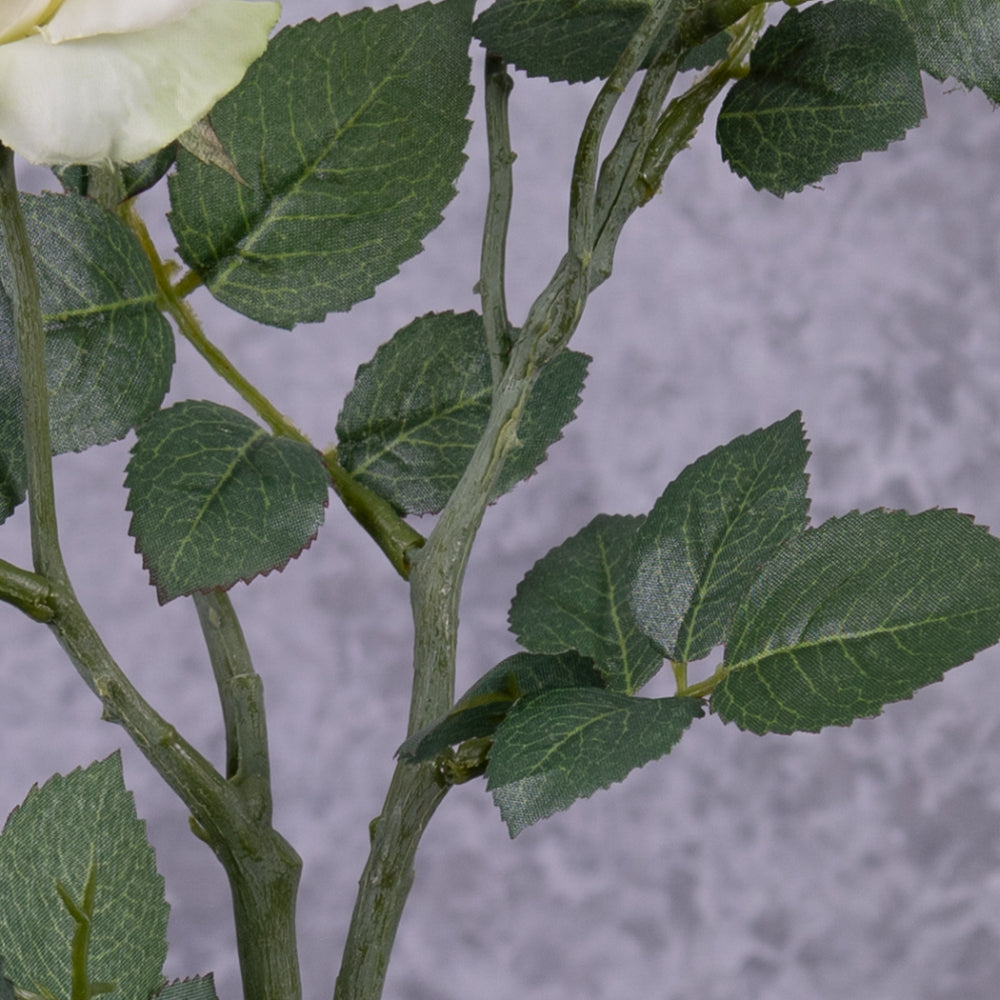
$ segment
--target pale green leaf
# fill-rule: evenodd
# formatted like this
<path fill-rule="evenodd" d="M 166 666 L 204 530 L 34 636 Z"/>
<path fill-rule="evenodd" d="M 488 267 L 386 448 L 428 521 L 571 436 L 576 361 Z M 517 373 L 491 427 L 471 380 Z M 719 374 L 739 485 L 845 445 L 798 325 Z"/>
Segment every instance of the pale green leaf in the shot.
<path fill-rule="evenodd" d="M 151 847 L 147 843 L 144 823 L 137 818 L 132 795 L 124 788 L 120 757 L 115 755 L 34 788 L 7 821 L 0 838 L 0 949 L 7 974 L 20 989 L 69 998 L 71 983 L 71 948 L 76 925 L 55 887 L 58 881 L 75 900 L 79 900 L 92 863 L 96 871 L 96 893 L 87 976 L 92 981 L 117 983 L 114 995 L 122 1000 L 146 1000 L 163 984 L 162 968 L 165 957 L 168 906 Z"/>
<path fill-rule="evenodd" d="M 403 759 L 413 761 L 431 760 L 445 748 L 470 739 L 492 735 L 513 704 L 521 698 L 545 690 L 567 687 L 604 687 L 605 681 L 591 661 L 573 652 L 564 652 L 553 655 L 523 652 L 512 655 L 493 668 L 470 688 L 443 719 L 408 738 L 396 752 Z"/>
<path fill-rule="evenodd" d="M 790 11 L 764 34 L 751 54 L 749 75 L 738 81 L 727 94 L 718 118 L 717 135 L 726 161 L 756 188 L 768 190 L 780 196 L 813 183 L 836 171 L 841 163 L 859 159 L 864 152 L 882 150 L 920 123 L 926 112 L 913 34 L 898 14 L 863 0 L 837 0 Z"/>
<path fill-rule="evenodd" d="M 330 483 L 319 453 L 305 443 L 273 436 L 249 418 L 217 403 L 186 400 L 160 412 L 138 430 L 126 478 L 129 495 L 127 506 L 133 513 L 130 529 L 162 604 L 179 595 L 221 587 L 281 568 L 310 544 L 322 524 Z"/>
<path fill-rule="evenodd" d="M 538 561 L 520 583 L 510 609 L 510 627 L 524 647 L 546 654 L 572 648 L 593 659 L 613 689 L 633 694 L 661 668 L 664 653 L 636 625 L 630 603 L 634 556 L 633 546 L 642 518 L 600 514 L 579 532 Z"/>
<path fill-rule="evenodd" d="M 761 564 L 773 555 L 786 540 L 807 526 L 808 510 L 806 463 L 809 458 L 800 415 L 797 411 L 778 423 L 735 439 L 690 464 L 664 492 L 638 531 L 632 596 L 635 619 L 642 630 L 659 644 L 665 655 L 678 662 L 698 661 L 725 640 L 730 619 L 748 587 L 758 576 Z"/>
<path fill-rule="evenodd" d="M 337 423 L 339 461 L 354 477 L 407 513 L 424 514 L 443 507 L 462 474 L 486 426 L 492 399 L 490 365 L 482 318 L 477 313 L 450 313 L 430 314 L 414 320 L 378 349 L 372 361 L 360 367 Z M 560 438 L 562 427 L 574 417 L 589 357 L 565 350 L 543 370 L 532 392 L 517 433 L 521 444 L 507 458 L 492 499 L 496 499 L 532 473 L 544 459 L 548 447 Z"/>
<path fill-rule="evenodd" d="M 21 196 L 21 203 L 40 281 L 53 453 L 76 451 L 122 438 L 132 428 L 157 410 L 169 386 L 174 357 L 173 335 L 157 304 L 157 291 L 150 265 L 134 236 L 117 217 L 104 212 L 90 199 L 67 195 Z M 11 299 L 12 271 L 7 250 L 0 242 L 0 522 L 23 500 L 26 474 L 20 416 L 20 397 Z"/>
<path fill-rule="evenodd" d="M 394 275 L 402 263 L 420 251 L 424 237 L 439 224 L 465 159 L 462 151 L 468 136 L 471 0 L 446 0 L 407 8 L 366 9 L 291 26 L 278 34 L 238 88 L 213 109 L 212 124 L 245 184 L 181 151 L 171 183 L 171 222 L 182 256 L 220 301 L 261 322 L 286 328 L 348 308 L 374 294 L 377 285 Z"/>
<path fill-rule="evenodd" d="M 757 732 L 815 731 L 826 725 L 846 725 L 856 718 L 877 715 L 885 704 L 910 697 L 916 689 L 941 679 L 945 670 L 964 662 L 1000 638 L 1000 541 L 966 516 L 951 510 L 930 510 L 914 516 L 901 511 L 877 510 L 833 519 L 792 539 L 766 566 L 735 614 L 725 655 L 724 675 L 712 694 L 712 708 L 722 719 Z"/>
<path fill-rule="evenodd" d="M 695 698 L 644 699 L 595 688 L 563 688 L 544 692 L 518 701 L 497 730 L 486 773 L 488 786 L 512 837 L 526 827 L 622 779 L 631 771 L 670 752 L 693 720 L 703 714 L 702 702 Z"/>

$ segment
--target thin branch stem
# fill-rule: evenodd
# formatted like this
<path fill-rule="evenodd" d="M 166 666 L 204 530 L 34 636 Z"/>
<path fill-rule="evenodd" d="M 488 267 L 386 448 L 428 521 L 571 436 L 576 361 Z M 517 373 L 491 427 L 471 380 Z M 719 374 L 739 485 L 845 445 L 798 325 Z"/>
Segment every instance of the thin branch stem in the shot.
<path fill-rule="evenodd" d="M 68 578 L 59 544 L 53 480 L 48 400 L 44 350 L 45 340 L 38 281 L 29 239 L 19 200 L 12 150 L 0 145 L 0 222 L 9 253 L 13 274 L 12 296 L 21 394 L 22 420 L 26 464 L 32 558 L 34 571 L 52 582 L 67 583 Z"/>
<path fill-rule="evenodd" d="M 0 559 L 0 600 L 13 605 L 34 620 L 40 622 L 50 622 L 56 615 L 52 587 L 47 578 Z"/>
<path fill-rule="evenodd" d="M 676 17 L 681 0 L 655 0 L 649 12 L 631 38 L 612 72 L 605 82 L 589 112 L 579 141 L 570 188 L 569 253 L 583 262 L 588 263 L 596 237 L 595 222 L 595 201 L 601 141 L 613 113 L 629 82 L 641 66 L 654 40 L 670 19 Z"/>
<path fill-rule="evenodd" d="M 227 384 L 231 386 L 276 435 L 311 444 L 307 436 L 276 408 L 267 397 L 242 374 L 220 348 L 207 337 L 198 317 L 171 280 L 173 270 L 162 261 L 145 224 L 132 201 L 120 207 L 122 216 L 137 237 L 150 263 L 156 280 L 162 307 L 174 320 L 179 331 Z"/>
<path fill-rule="evenodd" d="M 138 239 L 150 263 L 156 280 L 162 307 L 174 320 L 179 331 L 208 362 L 211 368 L 242 397 L 275 434 L 312 445 L 308 437 L 272 404 L 270 400 L 245 377 L 222 351 L 205 334 L 197 315 L 183 297 L 198 283 L 189 279 L 191 272 L 175 285 L 171 283 L 173 269 L 161 259 L 144 222 L 132 202 L 127 202 L 119 208 L 123 217 Z M 322 456 L 335 491 L 352 515 L 373 538 L 405 579 L 409 572 L 409 552 L 423 543 L 423 536 L 409 526 L 386 501 L 354 479 L 338 462 L 336 449 L 330 449 Z"/>
<path fill-rule="evenodd" d="M 367 533 L 372 537 L 389 559 L 393 566 L 404 579 L 409 579 L 412 554 L 424 544 L 425 538 L 404 520 L 390 503 L 353 477 L 338 461 L 336 449 L 331 449 L 323 454 L 323 461 L 336 492 L 349 512 Z"/>
<path fill-rule="evenodd" d="M 255 670 L 240 624 L 228 595 L 221 589 L 205 593 L 195 593 L 194 601 L 210 658 L 221 704 L 226 740 L 226 778 L 242 797 L 249 810 L 258 822 L 270 824 L 272 812 L 269 753 L 262 680 Z"/>
<path fill-rule="evenodd" d="M 511 148 L 508 114 L 509 97 L 514 85 L 502 57 L 487 52 L 485 63 L 485 105 L 487 138 L 489 154 L 489 190 L 483 236 L 479 285 L 486 335 L 490 356 L 493 385 L 497 385 L 506 367 L 511 347 L 511 335 L 506 303 L 505 276 L 506 245 L 513 194 L 512 168 L 516 155 Z"/>

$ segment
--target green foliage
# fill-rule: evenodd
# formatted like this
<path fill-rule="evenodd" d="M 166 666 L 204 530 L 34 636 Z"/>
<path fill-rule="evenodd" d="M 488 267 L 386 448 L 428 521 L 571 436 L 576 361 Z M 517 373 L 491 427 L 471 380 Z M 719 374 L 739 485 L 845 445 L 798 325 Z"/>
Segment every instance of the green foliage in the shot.
<path fill-rule="evenodd" d="M 553 653 L 572 648 L 593 659 L 613 690 L 632 694 L 660 669 L 664 656 L 655 643 L 637 628 L 630 603 L 630 592 L 634 571 L 634 539 L 643 518 L 599 515 L 577 534 L 550 552 L 531 569 L 519 585 L 510 610 L 510 627 L 524 647 L 535 651 Z"/>
<path fill-rule="evenodd" d="M 692 721 L 703 714 L 702 702 L 695 698 L 639 698 L 592 688 L 565 688 L 545 692 L 520 700 L 497 730 L 486 773 L 488 786 L 512 837 L 526 827 L 615 782 L 621 781 L 630 771 L 670 752 Z"/>
<path fill-rule="evenodd" d="M 114 996 L 127 1000 L 146 1000 L 161 987 L 168 911 L 163 884 L 145 835 L 145 824 L 136 817 L 133 798 L 123 785 L 120 757 L 116 754 L 85 769 L 78 769 L 64 777 L 58 775 L 31 791 L 23 804 L 10 815 L 0 837 L 0 946 L 5 972 L 20 989 L 60 997 L 76 996 L 72 985 L 82 966 L 87 970 L 88 986 L 115 983 Z M 68 910 L 67 901 L 82 900 L 89 881 L 93 900 L 86 954 L 81 958 L 77 950 L 76 921 Z"/>
<path fill-rule="evenodd" d="M 759 569 L 789 538 L 806 526 L 808 510 L 806 465 L 808 454 L 799 412 L 770 427 L 736 439 L 692 463 L 666 489 L 639 530 L 633 567 L 632 600 L 637 623 L 671 659 L 683 662 L 701 659 L 724 640 L 732 613 Z"/>
<path fill-rule="evenodd" d="M 712 708 L 725 720 L 759 733 L 816 730 L 829 725 L 844 725 L 859 717 L 877 715 L 884 704 L 910 697 L 917 688 L 941 679 L 944 672 L 1000 639 L 1000 542 L 966 516 L 950 510 L 930 510 L 918 515 L 877 510 L 832 520 L 791 540 L 761 573 L 734 616 L 725 656 L 724 675 L 712 695 Z"/>
<path fill-rule="evenodd" d="M 724 156 L 735 172 L 747 178 L 754 187 L 782 195 L 819 181 L 844 162 L 859 159 L 864 152 L 884 149 L 920 122 L 926 113 L 913 34 L 898 13 L 863 0 L 838 0 L 787 12 L 779 24 L 769 29 L 751 53 L 749 74 L 730 89 L 719 113 L 717 133 Z"/>
<path fill-rule="evenodd" d="M 210 974 L 205 976 L 176 981 L 168 984 L 159 992 L 155 996 L 154 1000 L 218 1000 L 215 989 L 213 976 Z"/>
<path fill-rule="evenodd" d="M 969 88 L 981 88 L 994 103 L 1000 101 L 1000 62 L 997 57 L 1000 46 L 1000 8 L 995 0 L 871 0 L 902 15 L 915 36 L 920 68 L 941 81 L 953 77 Z"/>
<path fill-rule="evenodd" d="M 168 389 L 174 360 L 174 338 L 158 307 L 156 286 L 149 263 L 133 235 L 120 221 L 86 198 L 54 195 L 24 196 L 21 202 L 39 276 L 46 341 L 45 348 L 53 453 L 76 451 L 119 439 L 156 410 Z M 11 293 L 11 263 L 5 246 L 0 246 L 0 429 L 0 522 L 24 499 L 25 471 Z"/>
<path fill-rule="evenodd" d="M 422 239 L 440 223 L 442 210 L 453 197 L 470 125 L 465 118 L 471 99 L 468 50 L 472 0 L 444 0 L 407 9 L 364 10 L 303 23 L 280 31 L 238 88 L 213 109 L 212 124 L 246 184 L 182 151 L 171 183 L 172 223 L 181 255 L 221 302 L 263 323 L 286 328 L 345 309 L 374 294 L 376 285 L 395 274 L 401 263 L 420 251 Z"/>
<path fill-rule="evenodd" d="M 558 654 L 517 653 L 503 661 L 481 678 L 459 699 L 454 707 L 443 719 L 408 738 L 396 752 L 402 759 L 415 762 L 432 759 L 447 748 L 470 739 L 491 736 L 510 709 L 520 698 L 543 691 L 571 687 L 604 687 L 605 681 L 590 660 L 573 652 L 563 652 Z"/>
<path fill-rule="evenodd" d="M 0 956 L 0 1000 L 16 1000 L 14 987 L 10 980 L 6 978 L 6 972 L 5 963 L 2 956 Z"/>
<path fill-rule="evenodd" d="M 580 82 L 608 76 L 631 37 L 651 8 L 650 0 L 498 0 L 475 21 L 475 34 L 486 47 L 533 76 L 544 76 L 553 81 Z"/>
<path fill-rule="evenodd" d="M 130 529 L 162 604 L 179 595 L 221 587 L 281 568 L 311 542 L 321 526 L 328 497 L 329 481 L 319 453 L 304 443 L 274 436 L 247 417 L 223 405 L 202 401 L 184 401 L 159 412 L 139 429 L 125 483 L 129 490 L 128 507 L 133 513 Z"/>
<path fill-rule="evenodd" d="M 356 478 L 406 513 L 421 514 L 440 510 L 448 500 L 486 426 L 490 412 L 492 392 L 490 365 L 482 318 L 476 312 L 431 314 L 414 320 L 378 349 L 372 361 L 360 367 L 337 424 L 339 462 Z M 492 498 L 496 499 L 532 473 L 544 459 L 547 448 L 561 437 L 562 427 L 571 420 L 579 400 L 589 358 L 577 352 L 565 352 L 544 369 L 532 393 L 519 432 L 520 445 L 507 459 Z"/>

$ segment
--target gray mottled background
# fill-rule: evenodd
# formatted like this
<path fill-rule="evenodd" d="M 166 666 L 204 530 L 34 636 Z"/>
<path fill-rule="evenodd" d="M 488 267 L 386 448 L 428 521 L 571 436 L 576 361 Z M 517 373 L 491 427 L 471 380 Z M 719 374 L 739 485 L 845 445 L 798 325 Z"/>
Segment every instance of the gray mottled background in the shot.
<path fill-rule="evenodd" d="M 655 1000 L 995 1000 L 1000 982 L 1000 685 L 997 654 L 989 652 L 876 719 L 814 735 L 759 739 L 709 718 L 694 726 L 673 754 L 511 841 L 480 782 L 450 794 L 427 834 L 387 985 L 389 1000 L 618 1000 L 639 997 Z M 460 688 L 514 649 L 505 614 L 515 584 L 536 559 L 599 512 L 643 512 L 685 464 L 724 441 L 802 408 L 811 440 L 814 518 L 871 506 L 955 506 L 1000 529 L 1000 244 L 1000 121 L 984 98 L 928 82 L 928 120 L 906 140 L 785 201 L 754 191 L 722 165 L 710 124 L 669 172 L 663 194 L 627 228 L 613 280 L 595 293 L 574 345 L 595 356 L 583 407 L 543 471 L 492 508 L 469 574 L 463 613 Z M 350 519 L 333 506 L 318 541 L 284 572 L 234 591 L 269 699 L 279 826 L 306 859 L 300 914 L 305 982 L 309 1000 L 330 995 L 372 816 L 376 815 L 405 724 L 410 636 L 405 588 Z M 319 442 L 327 443 L 356 366 L 408 319 L 427 311 L 471 308 L 485 185 L 483 129 L 476 123 L 459 195 L 420 255 L 370 303 L 291 333 L 262 329 L 196 295 L 196 304 L 223 348 Z M 56 461 L 64 541 L 80 597 L 141 689 L 208 753 L 221 761 L 221 729 L 210 676 L 189 600 L 159 610 L 127 535 L 122 478 L 129 442 Z M 0 813 L 10 809 L 34 782 L 106 754 L 123 743 L 46 631 L 0 606 Z M 519 78 L 512 98 L 517 194 L 510 264 L 512 315 L 517 320 L 562 253 L 571 144 L 593 91 Z M 224 878 L 208 850 L 187 832 L 186 815 L 135 751 L 125 745 L 126 777 L 150 826 L 172 905 L 170 976 L 216 970 L 222 1000 L 236 1000 L 238 987 Z M 230 398 L 183 343 L 171 397 Z M 0 533 L 0 554 L 27 562 L 23 510 Z M 320 0 L 287 0 L 287 23 L 330 8 Z"/>

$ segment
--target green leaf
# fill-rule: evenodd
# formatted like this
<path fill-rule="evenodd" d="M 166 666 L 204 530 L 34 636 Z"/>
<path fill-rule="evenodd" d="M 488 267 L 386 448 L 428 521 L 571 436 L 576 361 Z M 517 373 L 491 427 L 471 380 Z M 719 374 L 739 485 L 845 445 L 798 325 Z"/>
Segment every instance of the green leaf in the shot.
<path fill-rule="evenodd" d="M 650 0 L 498 0 L 475 21 L 474 33 L 489 50 L 498 53 L 531 76 L 544 76 L 553 81 L 580 82 L 609 75 L 630 39 L 652 7 Z"/>
<path fill-rule="evenodd" d="M 781 421 L 721 446 L 690 465 L 667 487 L 638 531 L 632 598 L 635 618 L 640 628 L 674 661 L 687 662 L 700 659 L 725 640 L 730 619 L 748 587 L 757 578 L 761 566 L 789 538 L 807 526 L 808 510 L 806 463 L 809 455 L 799 412 Z"/>
<path fill-rule="evenodd" d="M 679 70 L 697 70 L 705 68 L 726 58 L 728 50 L 732 37 L 727 31 L 720 31 L 707 41 L 688 52 L 682 60 L 679 66 Z"/>
<path fill-rule="evenodd" d="M 116 982 L 114 996 L 126 1000 L 146 1000 L 160 987 L 167 946 L 166 931 L 168 910 L 161 876 L 157 873 L 153 851 L 146 841 L 145 824 L 137 818 L 132 795 L 124 788 L 120 758 L 117 753 L 106 759 L 35 787 L 7 821 L 0 838 L 0 950 L 5 960 L 5 971 L 21 989 L 63 997 L 71 995 L 73 938 L 76 925 L 57 890 L 57 882 L 78 900 L 92 864 L 96 873 L 96 893 L 87 968 L 89 982 Z"/>
<path fill-rule="evenodd" d="M 599 515 L 578 533 L 540 559 L 520 583 L 510 609 L 510 627 L 524 647 L 541 653 L 573 649 L 594 660 L 612 689 L 632 695 L 660 669 L 664 655 L 653 641 L 637 629 L 630 604 L 634 543 L 637 529 L 644 519 L 638 517 Z"/>
<path fill-rule="evenodd" d="M 492 395 L 490 365 L 482 318 L 473 312 L 455 314 L 450 312 L 420 317 L 396 333 L 390 341 L 380 347 L 371 362 L 361 365 L 337 423 L 338 459 L 353 476 L 406 513 L 421 514 L 441 510 L 459 480 L 488 422 Z M 522 445 L 507 457 L 492 499 L 496 499 L 532 473 L 543 460 L 548 447 L 561 437 L 561 428 L 573 418 L 589 360 L 588 356 L 565 350 L 541 371 L 517 433 Z"/>
<path fill-rule="evenodd" d="M 150 265 L 136 239 L 121 221 L 84 197 L 50 195 L 20 197 L 41 287 L 41 305 L 46 335 L 46 360 L 53 453 L 76 451 L 119 439 L 158 408 L 169 386 L 174 357 L 173 333 L 157 307 L 157 291 Z M 20 415 L 20 396 L 11 298 L 12 279 L 11 263 L 5 247 L 0 244 L 0 460 L 0 522 L 24 499 L 26 473 Z"/>
<path fill-rule="evenodd" d="M 758 733 L 814 730 L 879 714 L 884 704 L 910 697 L 917 688 L 941 679 L 944 671 L 967 660 L 1000 638 L 1000 542 L 968 517 L 951 510 L 931 510 L 914 516 L 901 511 L 875 510 L 831 520 L 794 538 L 765 568 L 735 615 L 725 656 L 724 675 L 712 694 L 712 708 L 722 719 Z"/>
<path fill-rule="evenodd" d="M 182 256 L 220 301 L 261 322 L 286 328 L 344 310 L 374 294 L 376 285 L 396 274 L 401 263 L 421 251 L 423 238 L 439 224 L 465 160 L 462 150 L 468 137 L 471 0 L 446 0 L 405 9 L 363 10 L 306 22 L 280 31 L 237 88 L 214 108 L 211 121 L 246 185 L 181 151 L 176 174 L 170 179 L 171 222 Z"/>
<path fill-rule="evenodd" d="M 921 121 L 926 112 L 913 34 L 897 13 L 861 0 L 838 0 L 802 9 L 792 9 L 764 35 L 751 54 L 749 75 L 738 81 L 728 93 L 718 116 L 717 135 L 724 156 L 735 172 L 747 178 L 755 188 L 766 189 L 780 196 L 821 180 L 845 162 L 859 159 L 864 152 L 884 149 Z"/>
<path fill-rule="evenodd" d="M 488 786 L 512 837 L 530 825 L 615 782 L 621 781 L 630 771 L 670 752 L 693 720 L 703 714 L 702 702 L 695 698 L 644 699 L 591 688 L 571 688 L 548 691 L 523 699 L 514 706 L 498 729 L 486 773 Z"/>
<path fill-rule="evenodd" d="M 6 976 L 6 969 L 4 959 L 0 955 L 0 1000 L 16 1000 L 16 996 L 13 985 Z"/>
<path fill-rule="evenodd" d="M 403 760 L 420 761 L 432 759 L 448 747 L 471 739 L 492 735 L 513 704 L 522 697 L 546 690 L 569 687 L 604 687 L 605 681 L 591 661 L 571 651 L 557 654 L 517 653 L 504 660 L 476 682 L 458 701 L 454 707 L 443 719 L 408 738 L 396 752 Z"/>
<path fill-rule="evenodd" d="M 139 429 L 124 483 L 130 490 L 127 506 L 133 513 L 130 529 L 162 604 L 182 594 L 222 587 L 279 569 L 311 543 L 321 526 L 328 497 L 329 480 L 319 453 L 304 443 L 273 436 L 245 415 L 214 402 L 184 401 L 158 413 Z"/>
<path fill-rule="evenodd" d="M 902 16 L 914 33 L 920 68 L 942 82 L 950 76 L 970 88 L 978 87 L 994 102 L 1000 102 L 1000 60 L 997 55 L 1000 50 L 1000 6 L 996 0 L 871 0 Z"/>
<path fill-rule="evenodd" d="M 172 982 L 164 986 L 162 990 L 155 995 L 155 1000 L 218 1000 L 212 973 L 202 977 L 196 977 Z"/>

